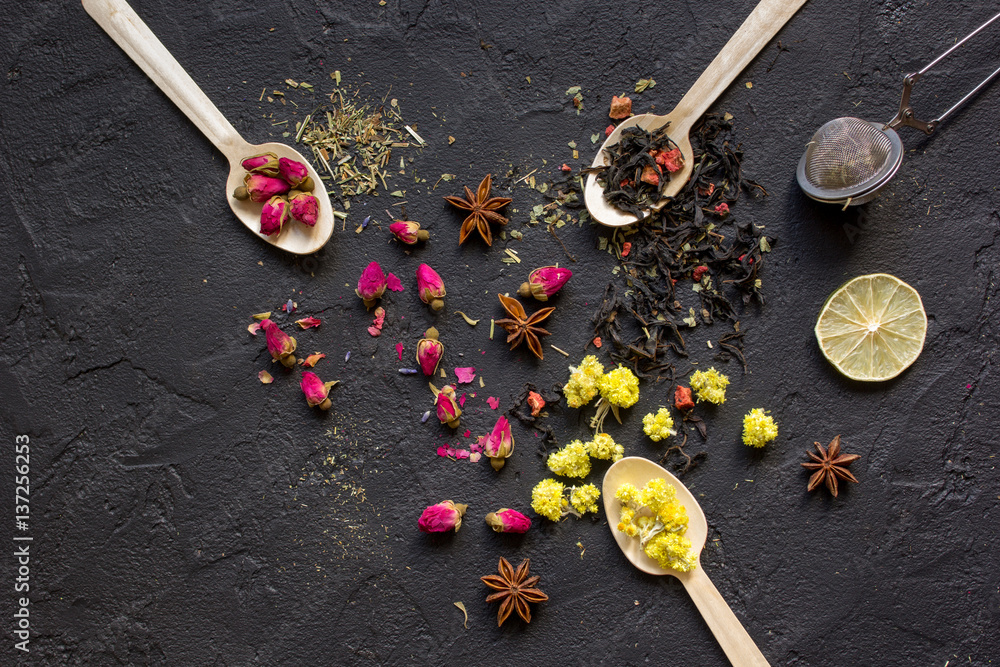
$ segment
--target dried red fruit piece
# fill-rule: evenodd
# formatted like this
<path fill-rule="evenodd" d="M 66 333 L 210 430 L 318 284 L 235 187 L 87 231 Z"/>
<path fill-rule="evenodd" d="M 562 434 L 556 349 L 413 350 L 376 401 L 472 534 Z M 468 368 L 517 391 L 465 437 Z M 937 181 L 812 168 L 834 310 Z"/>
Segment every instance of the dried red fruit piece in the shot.
<path fill-rule="evenodd" d="M 675 406 L 678 410 L 683 411 L 692 410 L 695 406 L 691 389 L 680 385 L 678 385 L 675 390 Z"/>
<path fill-rule="evenodd" d="M 619 97 L 617 96 L 613 96 L 610 107 L 609 117 L 613 119 L 619 120 L 627 118 L 632 115 L 632 100 L 626 96 Z"/>

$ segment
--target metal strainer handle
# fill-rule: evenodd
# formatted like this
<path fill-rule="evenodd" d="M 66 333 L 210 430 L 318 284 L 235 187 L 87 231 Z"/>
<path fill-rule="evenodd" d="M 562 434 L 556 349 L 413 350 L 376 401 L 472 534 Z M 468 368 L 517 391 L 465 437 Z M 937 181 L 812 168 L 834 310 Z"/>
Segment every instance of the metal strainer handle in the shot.
<path fill-rule="evenodd" d="M 999 67 L 975 88 L 937 118 L 928 122 L 915 119 L 909 100 L 913 85 L 928 71 L 968 40 L 976 35 L 1000 17 L 999 12 L 972 32 L 955 44 L 918 72 L 909 74 L 904 77 L 904 86 L 898 113 L 886 126 L 893 129 L 905 125 L 922 131 L 929 135 L 933 134 L 939 124 L 949 115 L 981 90 L 1000 73 Z"/>

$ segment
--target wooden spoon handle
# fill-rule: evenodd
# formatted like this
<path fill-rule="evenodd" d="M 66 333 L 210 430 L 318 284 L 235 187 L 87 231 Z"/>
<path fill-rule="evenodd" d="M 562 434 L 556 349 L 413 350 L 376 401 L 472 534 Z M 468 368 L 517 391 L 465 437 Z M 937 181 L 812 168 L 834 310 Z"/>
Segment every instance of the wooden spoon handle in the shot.
<path fill-rule="evenodd" d="M 735 667 L 770 667 L 768 663 L 740 622 L 700 565 L 684 577 L 679 577 L 731 663 Z"/>
<path fill-rule="evenodd" d="M 673 113 L 688 120 L 692 123 L 701 117 L 722 93 L 807 0 L 762 0 L 756 7 L 679 103 Z"/>
<path fill-rule="evenodd" d="M 85 10 L 150 78 L 202 132 L 218 149 L 231 159 L 247 144 L 233 127 L 133 10 L 124 0 L 81 0 Z"/>

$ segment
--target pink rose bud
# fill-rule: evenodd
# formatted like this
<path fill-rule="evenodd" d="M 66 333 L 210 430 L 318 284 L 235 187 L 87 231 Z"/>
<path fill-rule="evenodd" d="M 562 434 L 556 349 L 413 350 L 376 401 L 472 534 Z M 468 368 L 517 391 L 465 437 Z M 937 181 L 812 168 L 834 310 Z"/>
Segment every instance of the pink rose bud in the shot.
<path fill-rule="evenodd" d="M 487 514 L 485 520 L 496 532 L 521 533 L 527 532 L 531 525 L 531 520 L 525 515 L 515 510 L 507 508 L 501 508 L 500 510 Z"/>
<path fill-rule="evenodd" d="M 443 299 L 446 293 L 443 281 L 438 273 L 426 264 L 420 264 L 416 271 L 416 275 L 419 297 L 425 304 L 429 304 L 433 310 L 438 311 L 442 309 L 444 304 Z"/>
<path fill-rule="evenodd" d="M 294 354 L 296 347 L 296 340 L 279 329 L 277 325 L 270 319 L 265 319 L 261 321 L 261 328 L 265 330 L 267 348 L 272 357 L 273 361 L 279 361 L 285 366 L 289 368 L 293 367 L 296 361 Z"/>
<path fill-rule="evenodd" d="M 528 282 L 522 284 L 517 293 L 524 298 L 531 296 L 540 301 L 544 301 L 559 292 L 566 283 L 572 276 L 570 269 L 551 267 L 540 267 L 531 272 Z"/>
<path fill-rule="evenodd" d="M 491 464 L 494 469 L 498 471 L 504 467 L 505 459 L 510 456 L 513 450 L 514 444 L 509 423 L 505 416 L 501 416 L 497 421 L 491 433 L 487 439 L 483 451 L 485 455 L 491 459 Z"/>
<path fill-rule="evenodd" d="M 282 157 L 278 161 L 278 169 L 280 177 L 286 181 L 292 188 L 297 186 L 309 177 L 308 169 L 305 164 L 297 161 Z"/>
<path fill-rule="evenodd" d="M 418 527 L 420 531 L 428 533 L 441 532 L 446 532 L 453 529 L 457 532 L 461 525 L 463 516 L 467 509 L 467 505 L 447 500 L 440 503 L 429 506 L 422 513 L 418 521 Z"/>
<path fill-rule="evenodd" d="M 315 372 L 305 371 L 302 375 L 300 385 L 307 402 L 310 407 L 318 407 L 323 410 L 327 410 L 331 408 L 332 403 L 329 397 L 330 388 L 338 382 L 334 381 L 324 383 Z"/>
<path fill-rule="evenodd" d="M 420 241 L 426 241 L 429 237 L 429 233 L 425 230 L 421 229 L 420 223 L 412 221 L 396 221 L 389 225 L 390 232 L 401 242 L 408 245 L 413 245 Z"/>
<path fill-rule="evenodd" d="M 266 236 L 274 235 L 279 233 L 288 217 L 289 211 L 289 202 L 280 196 L 274 196 L 264 204 L 261 212 L 260 223 L 260 233 Z"/>
<path fill-rule="evenodd" d="M 311 227 L 315 226 L 318 216 L 319 206 L 319 202 L 317 198 L 310 193 L 299 192 L 290 198 L 290 214 L 293 219 Z"/>
<path fill-rule="evenodd" d="M 359 279 L 356 291 L 357 295 L 362 299 L 367 308 L 371 308 L 377 299 L 381 298 L 387 286 L 387 279 L 385 275 L 377 261 L 372 261 L 364 270 Z"/>
<path fill-rule="evenodd" d="M 271 177 L 277 177 L 279 174 L 278 165 L 278 156 L 269 152 L 242 159 L 241 163 L 242 167 L 250 173 L 261 174 Z"/>
<path fill-rule="evenodd" d="M 457 402 L 454 388 L 449 385 L 443 388 L 438 394 L 435 401 L 436 413 L 439 420 L 442 424 L 446 424 L 452 428 L 457 428 L 460 423 L 460 418 L 462 411 Z"/>
<path fill-rule="evenodd" d="M 425 332 L 425 337 L 418 342 L 416 352 L 416 358 L 425 376 L 432 376 L 436 371 L 443 355 L 444 347 L 442 343 L 438 340 L 438 332 L 433 326 Z"/>
<path fill-rule="evenodd" d="M 288 192 L 290 187 L 285 181 L 279 178 L 274 178 L 260 174 L 248 174 L 243 181 L 251 202 L 263 203 L 275 196 L 284 194 Z"/>

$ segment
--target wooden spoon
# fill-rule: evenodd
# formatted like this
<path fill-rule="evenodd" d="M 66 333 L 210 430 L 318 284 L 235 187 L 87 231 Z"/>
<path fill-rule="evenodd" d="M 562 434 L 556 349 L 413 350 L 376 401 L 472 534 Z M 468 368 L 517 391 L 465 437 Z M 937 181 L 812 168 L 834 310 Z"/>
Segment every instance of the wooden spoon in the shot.
<path fill-rule="evenodd" d="M 667 202 L 667 198 L 677 195 L 690 178 L 694 164 L 689 135 L 692 125 L 702 116 L 721 94 L 807 0 L 762 0 L 674 109 L 665 116 L 649 114 L 637 115 L 624 120 L 604 142 L 592 165 L 598 167 L 606 164 L 605 148 L 618 143 L 622 130 L 636 125 L 650 132 L 670 122 L 669 134 L 681 150 L 684 160 L 684 167 L 673 174 L 663 190 L 661 200 L 651 208 L 659 211 Z M 628 225 L 642 219 L 614 207 L 605 200 L 603 188 L 597 183 L 595 174 L 590 174 L 587 179 L 584 193 L 586 206 L 593 218 L 603 225 L 615 227 Z"/>
<path fill-rule="evenodd" d="M 252 145 L 245 141 L 124 0 L 81 0 L 85 10 L 201 131 L 230 162 L 230 172 L 226 186 L 227 199 L 232 210 L 250 231 L 272 245 L 297 254 L 308 254 L 318 250 L 330 239 L 334 224 L 333 211 L 322 180 L 307 160 L 291 147 L 280 143 Z M 265 152 L 271 152 L 306 164 L 315 187 L 313 193 L 319 201 L 319 212 L 316 225 L 312 228 L 290 219 L 279 234 L 268 237 L 259 233 L 261 204 L 234 199 L 232 192 L 243 183 L 245 172 L 240 164 L 243 158 Z"/>
<path fill-rule="evenodd" d="M 653 575 L 672 575 L 682 582 L 731 663 L 736 666 L 768 667 L 768 663 L 701 566 L 700 555 L 707 538 L 707 522 L 703 512 L 693 495 L 680 481 L 659 465 L 640 457 L 627 457 L 613 464 L 605 474 L 602 491 L 605 512 L 612 534 L 626 557 L 640 570 Z M 693 551 L 697 552 L 698 566 L 689 572 L 665 569 L 642 551 L 638 539 L 632 538 L 617 529 L 621 513 L 621 505 L 614 496 L 617 490 L 623 483 L 631 483 L 640 489 L 653 478 L 663 478 L 676 488 L 678 500 L 686 509 L 690 521 L 685 535 L 691 542 Z"/>

